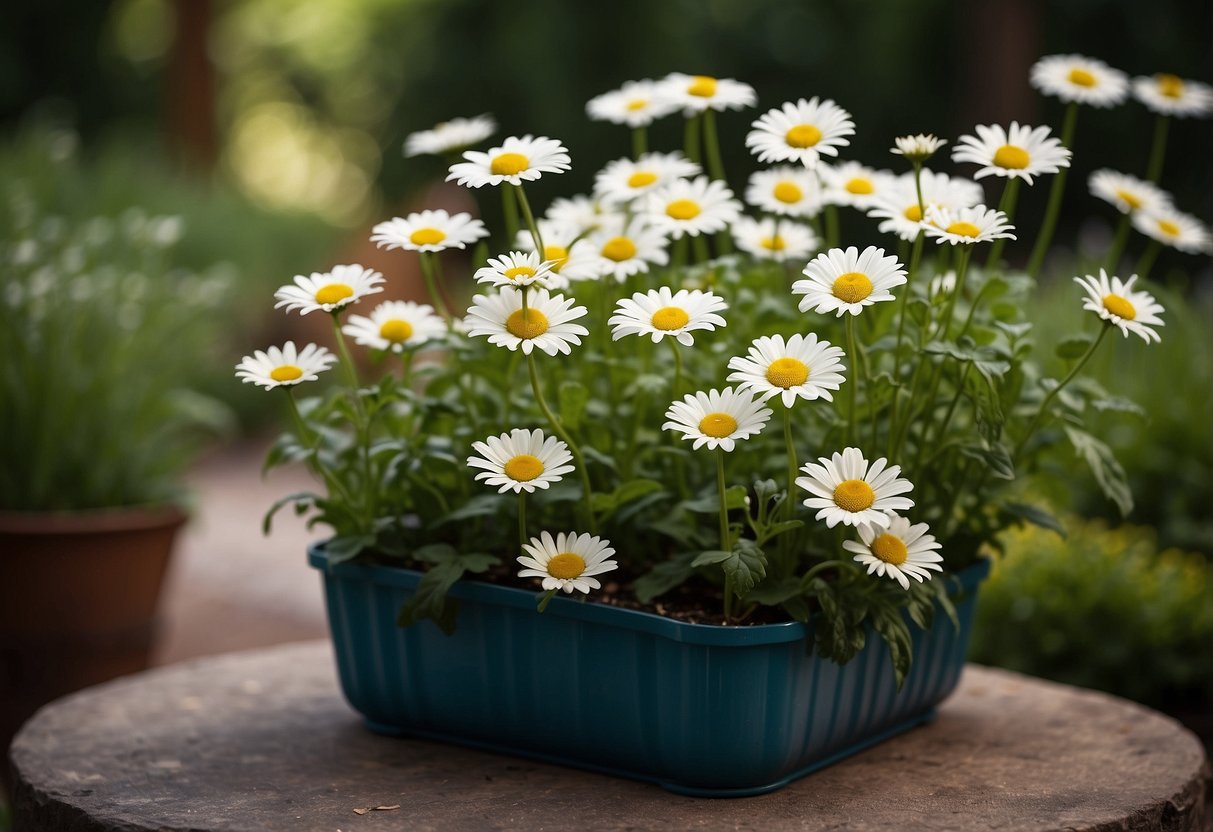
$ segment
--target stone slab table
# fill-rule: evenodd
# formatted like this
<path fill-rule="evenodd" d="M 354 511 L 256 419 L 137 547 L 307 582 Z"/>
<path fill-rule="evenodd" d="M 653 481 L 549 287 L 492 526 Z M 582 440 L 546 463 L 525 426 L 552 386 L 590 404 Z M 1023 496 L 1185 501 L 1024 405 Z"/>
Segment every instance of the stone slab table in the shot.
<path fill-rule="evenodd" d="M 1203 749 L 1195 737 L 1171 719 L 1121 699 L 970 665 L 958 692 L 942 706 L 937 720 L 762 797 L 726 800 L 681 798 L 655 786 L 427 741 L 394 739 L 371 734 L 341 698 L 327 641 L 222 656 L 140 674 L 76 694 L 44 708 L 21 730 L 10 752 L 15 773 L 14 832 L 109 830 L 557 830 L 708 829 L 751 830 L 1204 830 L 1208 821 L 1209 769 Z"/>

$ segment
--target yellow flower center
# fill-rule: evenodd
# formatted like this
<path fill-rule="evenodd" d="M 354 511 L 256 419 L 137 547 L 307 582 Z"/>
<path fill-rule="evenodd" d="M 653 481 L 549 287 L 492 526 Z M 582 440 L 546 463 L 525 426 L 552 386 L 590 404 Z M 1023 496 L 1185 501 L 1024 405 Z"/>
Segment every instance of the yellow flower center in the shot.
<path fill-rule="evenodd" d="M 907 219 L 913 222 L 920 222 L 923 217 L 922 209 L 918 203 L 913 203 L 905 209 L 903 213 L 906 218 Z"/>
<path fill-rule="evenodd" d="M 1005 169 L 1026 169 L 1030 162 L 1030 155 L 1025 149 L 1014 145 L 1007 144 L 998 148 L 995 153 L 993 159 L 994 164 Z"/>
<path fill-rule="evenodd" d="M 858 272 L 850 272 L 843 274 L 836 279 L 832 286 L 832 293 L 838 298 L 848 303 L 857 303 L 868 297 L 873 292 L 873 285 L 870 280 L 865 274 Z"/>
<path fill-rule="evenodd" d="M 498 155 L 492 159 L 490 169 L 492 174 L 506 176 L 518 174 L 529 166 L 529 160 L 525 155 L 511 152 L 507 152 Z"/>
<path fill-rule="evenodd" d="M 1156 76 L 1159 92 L 1164 96 L 1177 99 L 1183 95 L 1184 87 L 1184 81 L 1176 75 L 1163 73 Z"/>
<path fill-rule="evenodd" d="M 722 438 L 727 437 L 737 430 L 738 425 L 736 419 L 727 413 L 720 412 L 708 413 L 700 422 L 699 427 L 701 433 L 713 438 Z"/>
<path fill-rule="evenodd" d="M 799 124 L 789 129 L 785 135 L 785 141 L 791 148 L 810 148 L 816 145 L 822 138 L 822 132 L 813 125 Z"/>
<path fill-rule="evenodd" d="M 848 512 L 859 512 L 869 508 L 875 503 L 875 495 L 870 485 L 863 480 L 851 479 L 843 482 L 836 487 L 833 494 L 833 500 L 837 506 Z"/>
<path fill-rule="evenodd" d="M 871 181 L 865 178 L 857 177 L 848 181 L 845 186 L 845 190 L 852 194 L 861 195 L 865 195 L 872 194 L 875 190 Z"/>
<path fill-rule="evenodd" d="M 1114 315 L 1126 320 L 1134 320 L 1136 316 L 1136 311 L 1133 305 L 1125 298 L 1121 296 L 1113 294 L 1108 294 L 1103 297 L 1102 302 L 1106 310 Z"/>
<path fill-rule="evenodd" d="M 976 238 L 980 235 L 981 231 L 979 227 L 972 223 L 963 221 L 960 221 L 949 224 L 945 230 L 948 233 L 971 238 Z"/>
<path fill-rule="evenodd" d="M 886 533 L 877 537 L 872 543 L 870 547 L 872 554 L 886 563 L 899 566 L 907 560 L 908 555 L 907 548 L 902 540 L 898 536 Z"/>
<path fill-rule="evenodd" d="M 1140 208 L 1142 204 L 1141 198 L 1126 190 L 1121 189 L 1116 191 L 1116 195 L 1132 209 L 1136 210 Z"/>
<path fill-rule="evenodd" d="M 536 457 L 529 454 L 521 454 L 508 460 L 503 467 L 504 473 L 513 480 L 519 482 L 526 482 L 534 480 L 544 472 L 544 464 Z"/>
<path fill-rule="evenodd" d="M 658 178 L 657 174 L 650 171 L 638 171 L 631 174 L 627 181 L 627 185 L 631 188 L 641 188 L 653 184 Z"/>
<path fill-rule="evenodd" d="M 293 365 L 283 365 L 273 369 L 270 373 L 270 377 L 275 381 L 281 382 L 292 381 L 302 378 L 303 372 L 300 367 Z"/>
<path fill-rule="evenodd" d="M 1165 234 L 1172 237 L 1178 236 L 1180 233 L 1180 227 L 1175 223 L 1165 219 L 1157 219 L 1157 225 L 1160 231 Z"/>
<path fill-rule="evenodd" d="M 572 579 L 580 576 L 586 570 L 586 563 L 582 557 L 574 553 L 568 552 L 556 555 L 547 563 L 547 572 L 553 577 L 559 579 Z"/>
<path fill-rule="evenodd" d="M 316 302 L 323 305 L 334 304 L 353 296 L 354 292 L 353 288 L 348 285 L 340 283 L 332 283 L 324 286 L 315 291 L 315 297 Z"/>
<path fill-rule="evenodd" d="M 800 201 L 803 197 L 803 192 L 801 188 L 793 182 L 787 181 L 779 181 L 774 188 L 773 195 L 777 200 L 786 204 L 793 204 Z"/>
<path fill-rule="evenodd" d="M 688 199 L 680 199 L 672 202 L 667 205 L 666 212 L 669 217 L 679 220 L 689 220 L 694 218 L 701 213 L 701 208 L 695 201 Z"/>
<path fill-rule="evenodd" d="M 1096 86 L 1097 80 L 1093 74 L 1080 68 L 1072 68 L 1068 75 L 1068 80 L 1075 85 L 1085 87 L 1092 87 Z"/>
<path fill-rule="evenodd" d="M 547 332 L 549 327 L 548 319 L 541 311 L 529 307 L 524 314 L 522 309 L 515 310 L 507 319 L 506 324 L 507 331 L 514 336 L 524 340 L 536 338 Z"/>
<path fill-rule="evenodd" d="M 603 246 L 601 251 L 601 255 L 606 258 L 616 262 L 620 262 L 631 259 L 637 255 L 637 248 L 633 242 L 626 237 L 618 236 L 607 241 Z"/>
<path fill-rule="evenodd" d="M 679 307 L 669 306 L 658 309 L 652 316 L 651 323 L 657 330 L 670 331 L 679 329 L 689 324 L 689 316 L 687 312 Z"/>
<path fill-rule="evenodd" d="M 717 88 L 717 80 L 709 76 L 693 76 L 691 83 L 687 87 L 687 93 L 694 96 L 706 98 L 711 98 L 716 94 Z"/>
<path fill-rule="evenodd" d="M 640 110 L 646 107 L 649 100 L 640 98 L 641 99 L 633 99 L 626 103 L 626 109 L 630 111 L 635 111 Z"/>
<path fill-rule="evenodd" d="M 789 357 L 785 357 L 774 360 L 768 367 L 766 374 L 767 381 L 775 386 L 786 389 L 804 384 L 809 375 L 809 368 L 805 363 L 797 359 Z"/>
<path fill-rule="evenodd" d="M 412 336 L 414 331 L 412 326 L 409 322 L 399 319 L 391 319 L 384 322 L 380 327 L 379 334 L 381 338 L 393 343 L 402 343 L 408 340 Z"/>
<path fill-rule="evenodd" d="M 551 270 L 558 274 L 569 258 L 569 252 L 567 248 L 555 245 L 545 245 L 544 250 L 544 259 L 553 263 Z"/>
<path fill-rule="evenodd" d="M 771 237 L 764 237 L 759 241 L 762 248 L 772 251 L 783 251 L 786 247 L 786 243 L 784 239 L 781 235 L 775 235 Z"/>
<path fill-rule="evenodd" d="M 430 227 L 425 227 L 417 230 L 411 233 L 409 238 L 412 243 L 416 245 L 434 245 L 442 242 L 447 236 L 444 232 L 436 228 Z"/>
<path fill-rule="evenodd" d="M 504 276 L 511 280 L 515 280 L 520 277 L 530 277 L 535 275 L 536 269 L 526 265 L 511 267 L 503 272 Z"/>

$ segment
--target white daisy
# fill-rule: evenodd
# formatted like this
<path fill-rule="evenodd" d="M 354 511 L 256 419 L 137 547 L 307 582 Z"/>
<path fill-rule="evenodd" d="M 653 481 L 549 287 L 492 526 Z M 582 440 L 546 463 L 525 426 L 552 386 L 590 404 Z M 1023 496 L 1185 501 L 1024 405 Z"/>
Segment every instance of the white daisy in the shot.
<path fill-rule="evenodd" d="M 546 489 L 575 469 L 570 463 L 573 457 L 566 444 L 555 437 L 546 437 L 541 430 L 514 429 L 508 433 L 489 437 L 483 441 L 473 442 L 473 450 L 481 456 L 469 456 L 466 463 L 469 467 L 481 469 L 474 479 L 492 487 L 497 487 L 500 494 L 508 491 L 533 493 L 536 488 Z"/>
<path fill-rule="evenodd" d="M 701 176 L 693 180 L 677 180 L 655 190 L 646 196 L 643 202 L 644 213 L 655 229 L 675 239 L 679 239 L 685 234 L 692 236 L 715 233 L 724 229 L 740 215 L 741 205 L 734 197 L 733 192 L 722 182 Z"/>
<path fill-rule="evenodd" d="M 589 119 L 627 125 L 632 128 L 645 127 L 654 121 L 679 109 L 679 104 L 663 96 L 661 84 L 651 80 L 645 80 L 625 82 L 620 89 L 611 91 L 592 98 L 585 107 Z"/>
<path fill-rule="evenodd" d="M 921 230 L 921 222 L 924 216 L 920 206 L 913 172 L 908 172 L 896 178 L 885 188 L 874 207 L 869 209 L 868 216 L 882 220 L 878 225 L 878 231 L 895 234 L 902 239 L 909 241 L 916 239 Z M 969 180 L 925 169 L 921 171 L 922 196 L 926 207 L 957 208 L 974 206 L 984 201 L 984 194 L 980 184 Z"/>
<path fill-rule="evenodd" d="M 746 202 L 762 211 L 783 216 L 806 217 L 815 217 L 824 206 L 824 197 L 819 178 L 815 172 L 798 166 L 777 166 L 758 171 L 751 175 L 745 195 Z"/>
<path fill-rule="evenodd" d="M 921 227 L 929 238 L 935 238 L 938 244 L 969 245 L 1003 238 L 1015 240 L 1014 229 L 1003 212 L 980 205 L 973 207 L 950 209 L 931 206 Z"/>
<path fill-rule="evenodd" d="M 592 265 L 599 277 L 612 277 L 618 282 L 623 282 L 633 274 L 649 272 L 651 266 L 664 266 L 670 261 L 666 251 L 667 241 L 665 235 L 650 226 L 643 217 L 636 217 L 625 225 L 622 220 L 612 220 L 586 238 L 586 248 L 592 258 Z"/>
<path fill-rule="evenodd" d="M 1109 107 L 1122 103 L 1128 95 L 1128 78 L 1125 73 L 1111 67 L 1102 61 L 1074 54 L 1045 56 L 1034 64 L 1030 73 L 1031 84 L 1042 93 L 1056 97 L 1066 102 L 1074 102 L 1100 107 Z"/>
<path fill-rule="evenodd" d="M 1131 332 L 1139 335 L 1146 343 L 1162 341 L 1160 337 L 1151 327 L 1165 325 L 1159 316 L 1164 310 L 1148 292 L 1134 292 L 1132 288 L 1137 278 L 1136 274 L 1123 282 L 1117 277 L 1109 277 L 1102 268 L 1097 279 L 1090 275 L 1073 278 L 1088 294 L 1083 301 L 1083 308 L 1095 313 L 1102 319 L 1119 328 L 1126 338 Z"/>
<path fill-rule="evenodd" d="M 668 335 L 674 337 L 685 346 L 693 345 L 694 339 L 690 332 L 697 330 L 713 331 L 717 327 L 726 327 L 726 320 L 718 313 L 728 308 L 725 301 L 710 291 L 683 289 L 673 293 L 667 286 L 644 293 L 634 293 L 632 297 L 619 300 L 608 323 L 612 328 L 612 340 L 618 340 L 628 335 L 650 335 L 655 344 Z"/>
<path fill-rule="evenodd" d="M 608 215 L 602 204 L 588 196 L 579 195 L 571 197 L 561 197 L 554 199 L 543 217 L 553 223 L 574 229 L 579 236 L 597 229 Z M 542 235 L 546 245 L 547 236 Z"/>
<path fill-rule="evenodd" d="M 1172 207 L 1160 208 L 1156 213 L 1135 212 L 1132 218 L 1133 225 L 1140 232 L 1168 246 L 1186 253 L 1196 254 L 1213 251 L 1213 239 L 1208 228 L 1196 217 L 1180 212 Z"/>
<path fill-rule="evenodd" d="M 482 221 L 473 218 L 467 213 L 450 214 L 444 210 L 425 210 L 403 218 L 397 217 L 374 226 L 371 240 L 381 248 L 433 252 L 438 252 L 450 248 L 462 248 L 489 235 Z"/>
<path fill-rule="evenodd" d="M 789 260 L 802 260 L 818 248 L 819 240 L 813 229 L 806 225 L 791 220 L 769 217 L 757 220 L 742 215 L 732 225 L 731 231 L 738 248 L 756 258 L 783 262 Z"/>
<path fill-rule="evenodd" d="M 925 162 L 948 142 L 931 134 L 912 134 L 894 138 L 894 147 L 889 149 L 891 153 L 902 156 L 914 162 Z"/>
<path fill-rule="evenodd" d="M 301 316 L 313 311 L 333 312 L 358 301 L 365 296 L 384 291 L 380 284 L 384 282 L 383 274 L 356 264 L 336 266 L 328 273 L 313 273 L 309 276 L 298 275 L 294 279 L 294 285 L 281 286 L 275 293 L 276 303 L 274 308 L 286 307 L 287 313 L 299 308 Z"/>
<path fill-rule="evenodd" d="M 905 589 L 909 589 L 909 576 L 920 582 L 931 579 L 931 571 L 942 572 L 942 558 L 937 552 L 941 545 L 932 535 L 926 533 L 929 527 L 925 523 L 913 525 L 906 518 L 894 515 L 890 519 L 887 529 L 866 523 L 858 524 L 857 531 L 862 542 L 848 540 L 843 542 L 844 549 L 855 555 L 854 560 L 866 566 L 868 575 L 887 576 L 895 580 Z"/>
<path fill-rule="evenodd" d="M 890 171 L 879 171 L 856 162 L 848 161 L 832 167 L 819 166 L 819 171 L 824 187 L 824 199 L 827 204 L 853 207 L 864 210 L 874 206 L 890 188 L 895 178 Z"/>
<path fill-rule="evenodd" d="M 659 95 L 681 109 L 688 118 L 709 109 L 720 111 L 753 107 L 757 101 L 756 93 L 751 86 L 732 79 L 720 79 L 709 76 L 698 75 L 692 76 L 680 73 L 672 73 L 660 82 Z"/>
<path fill-rule="evenodd" d="M 928 297 L 933 300 L 940 297 L 945 297 L 950 294 L 955 290 L 957 278 L 957 274 L 955 270 L 949 270 L 943 273 L 933 276 L 930 281 L 928 287 Z"/>
<path fill-rule="evenodd" d="M 477 270 L 474 276 L 476 281 L 482 283 L 490 283 L 495 286 L 527 286 L 537 283 L 547 288 L 553 288 L 549 279 L 553 277 L 551 262 L 543 262 L 535 252 L 526 253 L 514 251 L 496 258 L 488 258 L 486 266 Z"/>
<path fill-rule="evenodd" d="M 553 356 L 558 353 L 571 354 L 571 344 L 581 344 L 580 336 L 588 335 L 586 328 L 571 322 L 586 315 L 588 310 L 583 306 L 572 306 L 575 300 L 559 295 L 550 295 L 547 289 L 530 290 L 527 297 L 527 312 L 523 315 L 521 290 L 506 286 L 494 295 L 478 295 L 473 298 L 473 306 L 469 308 L 466 321 L 469 336 L 487 336 L 490 343 L 513 350 L 521 349 L 528 356 L 535 347 Z"/>
<path fill-rule="evenodd" d="M 527 555 L 519 556 L 516 561 L 526 567 L 518 572 L 519 577 L 541 577 L 544 591 L 561 590 L 570 595 L 575 589 L 587 594 L 590 590 L 600 588 L 601 584 L 594 576 L 617 569 L 617 562 L 609 559 L 615 552 L 608 540 L 587 534 L 560 533 L 554 538 L 546 531 L 522 546 Z"/>
<path fill-rule="evenodd" d="M 1183 79 L 1175 75 L 1163 73 L 1152 76 L 1134 78 L 1132 84 L 1134 95 L 1151 110 L 1160 114 L 1181 117 L 1193 116 L 1204 117 L 1213 112 L 1213 87 L 1199 81 Z"/>
<path fill-rule="evenodd" d="M 328 369 L 337 359 L 328 349 L 314 344 L 308 344 L 298 352 L 293 341 L 288 341 L 281 348 L 273 346 L 264 351 L 258 350 L 251 356 L 245 356 L 236 367 L 236 377 L 247 383 L 251 383 L 269 390 L 281 386 L 290 386 L 318 379 L 318 374 Z"/>
<path fill-rule="evenodd" d="M 443 155 L 468 148 L 485 140 L 496 131 L 497 126 L 491 115 L 484 114 L 473 118 L 456 118 L 437 124 L 432 129 L 413 133 L 407 137 L 404 146 L 404 156 L 409 157 L 428 154 L 435 155 Z"/>
<path fill-rule="evenodd" d="M 836 312 L 837 318 L 846 313 L 857 315 L 866 307 L 880 301 L 889 301 L 894 299 L 889 289 L 906 283 L 906 273 L 895 256 L 885 256 L 884 250 L 876 247 L 867 247 L 861 254 L 855 246 L 845 250 L 836 248 L 821 254 L 808 263 L 803 272 L 808 279 L 798 280 L 792 285 L 792 293 L 805 296 L 799 302 L 799 311 L 806 312 L 811 309 L 821 313 Z"/>
<path fill-rule="evenodd" d="M 789 408 L 800 398 L 810 401 L 818 399 L 833 401 L 832 390 L 838 390 L 844 381 L 843 350 L 825 341 L 818 341 L 817 336 L 812 333 L 807 335 L 795 334 L 786 340 L 780 335 L 757 338 L 752 344 L 746 357 L 737 356 L 729 359 L 728 368 L 734 371 L 727 377 L 727 381 L 741 383 L 741 389 L 748 389 L 762 396 L 764 401 L 779 395 L 784 406 Z"/>
<path fill-rule="evenodd" d="M 405 349 L 419 346 L 427 342 L 442 338 L 447 330 L 446 325 L 429 305 L 406 301 L 384 301 L 372 311 L 369 316 L 351 315 L 343 328 L 343 332 L 352 337 L 357 344 L 375 349 L 402 353 Z"/>
<path fill-rule="evenodd" d="M 1088 181 L 1089 189 L 1092 195 L 1113 205 L 1122 213 L 1141 212 L 1152 214 L 1171 209 L 1173 204 L 1171 195 L 1154 184 L 1129 175 L 1108 169 L 1100 169 L 1091 174 Z"/>
<path fill-rule="evenodd" d="M 695 176 L 702 172 L 700 166 L 688 160 L 680 153 L 645 153 L 636 160 L 624 158 L 613 161 L 596 175 L 594 192 L 601 202 L 610 207 L 627 204 L 649 192 L 674 180 Z"/>
<path fill-rule="evenodd" d="M 1060 140 L 1050 136 L 1050 128 L 1046 126 L 1032 127 L 1012 122 L 1008 130 L 1000 125 L 978 125 L 975 129 L 978 136 L 962 135 L 952 153 L 952 161 L 974 163 L 982 166 L 975 175 L 975 180 L 991 175 L 1011 178 L 1021 178 L 1030 186 L 1034 177 L 1045 173 L 1052 174 L 1070 166 L 1071 152 L 1061 144 Z"/>
<path fill-rule="evenodd" d="M 665 415 L 668 420 L 661 429 L 680 432 L 683 439 L 691 439 L 695 450 L 705 445 L 710 449 L 720 448 L 727 452 L 734 451 L 736 441 L 746 439 L 761 432 L 772 413 L 751 391 L 738 391 L 726 386 L 722 391 L 697 392 L 671 404 Z"/>
<path fill-rule="evenodd" d="M 571 168 L 569 153 L 559 140 L 525 135 L 521 137 L 508 137 L 501 146 L 493 148 L 487 152 L 467 151 L 462 154 L 466 161 L 453 164 L 446 179 L 468 187 L 477 188 L 487 185 L 497 186 L 505 182 L 515 185 L 539 179 L 543 173 L 561 173 Z"/>
<path fill-rule="evenodd" d="M 753 128 L 746 138 L 746 146 L 763 162 L 797 161 L 810 168 L 816 165 L 821 155 L 838 156 L 838 148 L 851 144 L 847 138 L 855 133 L 854 124 L 849 113 L 831 100 L 814 97 L 809 100 L 801 99 L 795 103 L 789 102 L 769 111 L 753 123 Z"/>
<path fill-rule="evenodd" d="M 899 496 L 912 490 L 914 485 L 899 476 L 901 467 L 894 465 L 886 468 L 887 460 L 882 457 L 869 465 L 859 448 L 849 447 L 840 453 L 836 452 L 829 458 L 819 458 L 818 463 L 807 463 L 800 469 L 806 476 L 796 479 L 795 484 L 815 495 L 804 501 L 805 507 L 819 509 L 815 519 L 824 519 L 830 529 L 840 523 L 854 527 L 864 523 L 884 529 L 890 526 L 890 512 L 912 508 L 913 500 Z"/>
<path fill-rule="evenodd" d="M 595 259 L 587 241 L 582 239 L 584 232 L 573 226 L 540 218 L 537 222 L 544 245 L 544 260 L 551 264 L 551 273 L 560 277 L 561 281 L 549 280 L 549 288 L 558 288 L 571 281 L 587 280 L 596 278 Z M 535 248 L 534 239 L 529 230 L 520 230 L 514 244 L 523 251 L 533 252 Z"/>

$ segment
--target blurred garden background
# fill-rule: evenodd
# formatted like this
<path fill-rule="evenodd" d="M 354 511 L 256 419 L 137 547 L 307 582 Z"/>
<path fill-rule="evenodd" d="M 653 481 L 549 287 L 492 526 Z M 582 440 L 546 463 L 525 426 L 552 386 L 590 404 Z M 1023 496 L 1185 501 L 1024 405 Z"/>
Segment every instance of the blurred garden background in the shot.
<path fill-rule="evenodd" d="M 833 98 L 854 115 L 858 131 L 845 158 L 896 169 L 892 137 L 922 130 L 953 140 L 979 123 L 1060 124 L 1062 105 L 1032 91 L 1027 70 L 1042 55 L 1069 51 L 1100 58 L 1132 75 L 1166 72 L 1213 81 L 1213 3 L 1094 0 L 950 2 L 678 0 L 554 4 L 535 0 L 12 0 L 0 32 L 0 308 L 26 302 L 6 286 L 13 270 L 46 270 L 54 292 L 71 292 L 71 282 L 51 279 L 109 264 L 152 277 L 191 276 L 171 291 L 138 290 L 163 305 L 153 319 L 188 305 L 189 314 L 153 339 L 149 366 L 190 379 L 192 430 L 178 442 L 182 453 L 202 448 L 205 460 L 237 450 L 252 468 L 282 415 L 278 399 L 234 380 L 231 367 L 250 350 L 290 338 L 324 341 L 302 321 L 268 313 L 273 290 L 293 277 L 351 261 L 381 269 L 404 296 L 419 285 L 400 257 L 376 252 L 367 241 L 373 223 L 427 206 L 475 210 L 467 192 L 440 183 L 446 171 L 439 159 L 403 157 L 405 135 L 455 116 L 494 115 L 501 136 L 529 133 L 562 138 L 573 156 L 573 171 L 535 184 L 533 201 L 587 191 L 602 164 L 629 152 L 625 129 L 586 120 L 585 101 L 626 81 L 681 71 L 742 79 L 759 90 L 759 108 L 720 118 L 726 168 L 738 178 L 755 167 L 741 141 L 752 119 L 784 101 L 817 95 Z M 1079 463 L 1060 465 L 1040 492 L 1066 520 L 1067 537 L 1035 527 L 1014 534 L 983 596 L 974 659 L 1125 695 L 1175 714 L 1213 738 L 1213 318 L 1213 274 L 1209 258 L 1164 251 L 1151 274 L 1167 312 L 1161 345 L 1121 344 L 1100 354 L 1095 378 L 1111 392 L 1147 404 L 1147 413 L 1107 411 L 1103 436 L 1130 474 L 1137 505 L 1124 520 Z M 1083 108 L 1057 246 L 1036 297 L 1037 343 L 1047 345 L 1068 335 L 1080 296 L 1070 277 L 1097 262 L 1111 237 L 1115 215 L 1086 194 L 1086 176 L 1101 166 L 1144 175 L 1154 118 L 1133 100 L 1110 111 Z M 1213 121 L 1173 118 L 1162 184 L 1185 212 L 1213 221 Z M 120 378 L 45 403 L 57 409 L 91 406 L 131 380 Z M 844 219 L 847 244 L 878 242 L 874 223 L 856 214 Z M 671 150 L 682 143 L 679 119 L 657 123 L 651 146 Z M 1040 216 L 1047 188 L 1023 193 L 1019 212 Z M 19 509 L 27 483 L 9 482 L 0 509 Z M 1 386 L 0 426 L 23 393 Z M 80 440 L 89 453 L 105 455 L 105 432 Z M 1011 260 L 1027 258 L 1028 244 L 1010 249 Z M 18 588 L 0 585 L 0 604 Z"/>

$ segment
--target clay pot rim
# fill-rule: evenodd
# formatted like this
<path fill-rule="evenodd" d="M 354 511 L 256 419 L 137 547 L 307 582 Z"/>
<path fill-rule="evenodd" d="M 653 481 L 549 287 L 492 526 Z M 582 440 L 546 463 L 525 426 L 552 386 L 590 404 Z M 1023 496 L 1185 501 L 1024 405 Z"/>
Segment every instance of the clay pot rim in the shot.
<path fill-rule="evenodd" d="M 47 535 L 81 534 L 80 535 L 177 527 L 183 525 L 189 517 L 183 506 L 170 503 L 62 511 L 22 511 L 0 510 L 0 534 Z"/>

